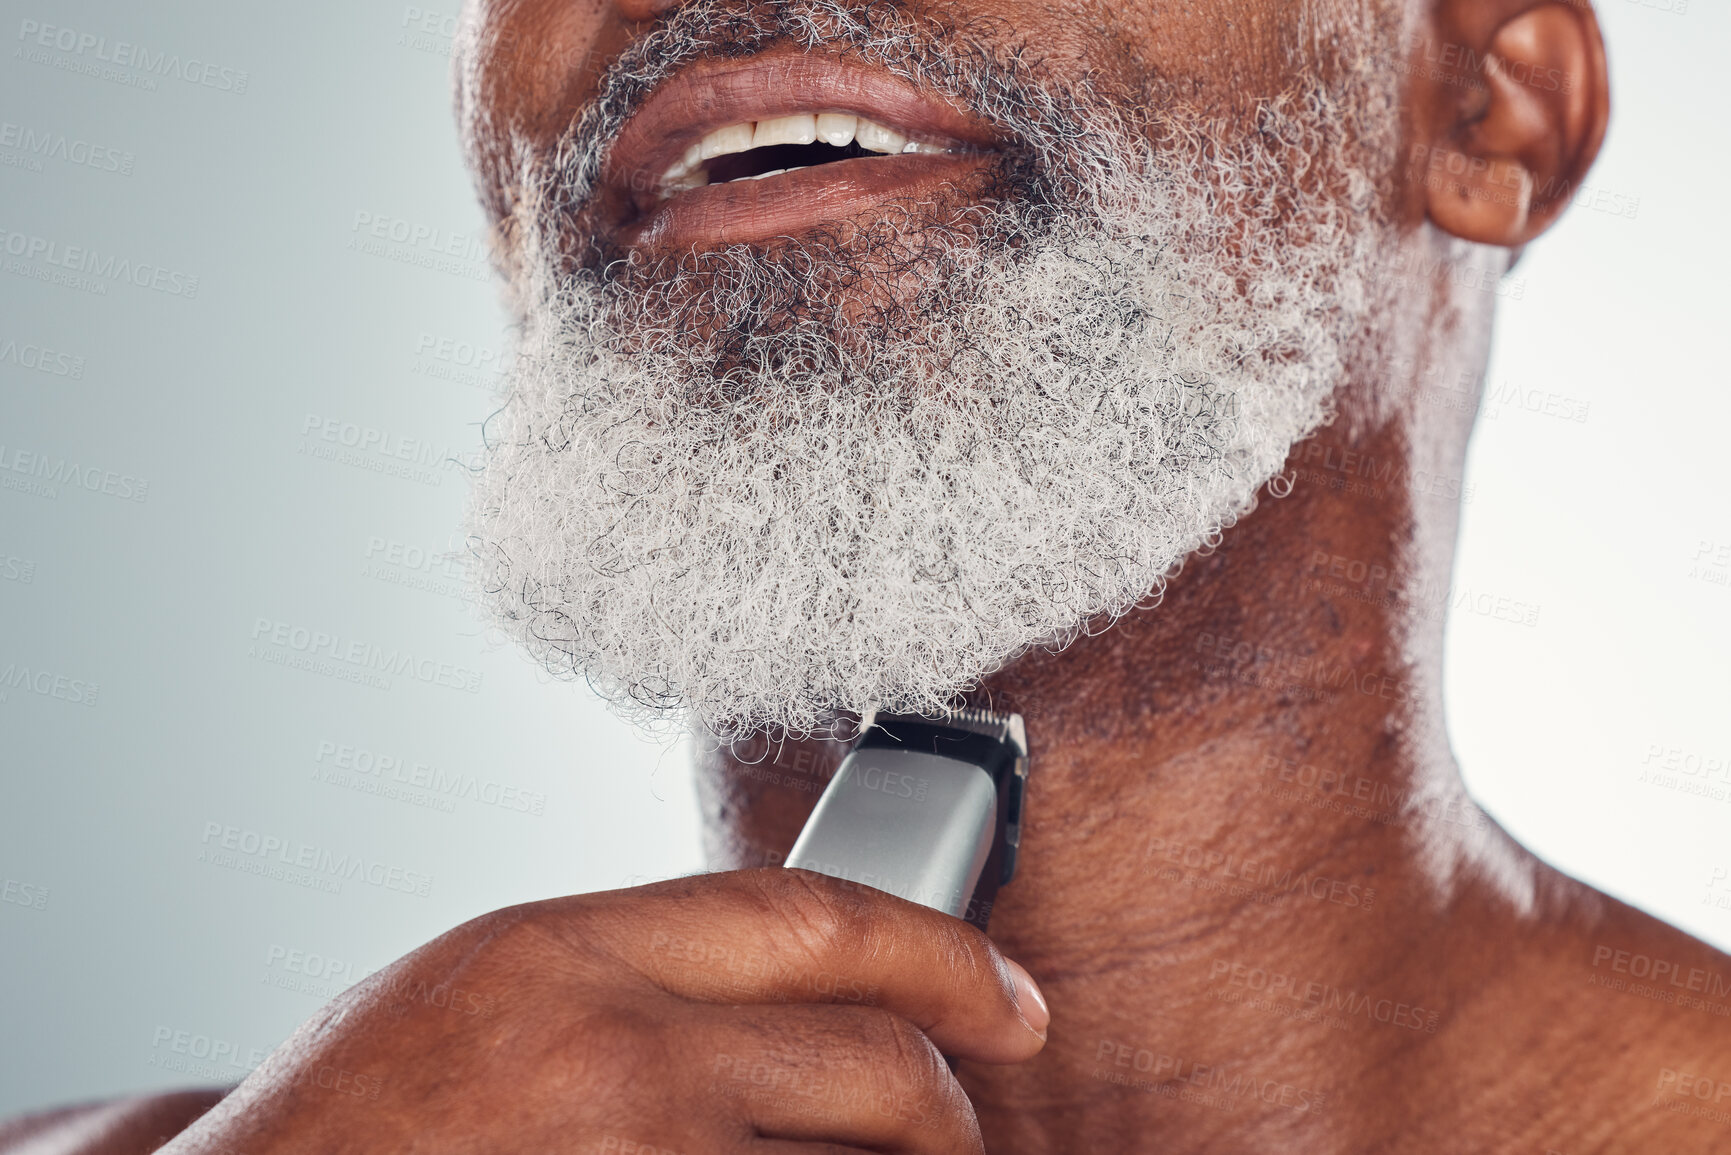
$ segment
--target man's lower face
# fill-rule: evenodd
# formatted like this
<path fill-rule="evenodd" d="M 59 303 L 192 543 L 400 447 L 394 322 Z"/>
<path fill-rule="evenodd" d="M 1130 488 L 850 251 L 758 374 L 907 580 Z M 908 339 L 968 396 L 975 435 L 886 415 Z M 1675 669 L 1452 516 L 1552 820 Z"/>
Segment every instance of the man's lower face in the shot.
<path fill-rule="evenodd" d="M 1256 131 L 1229 136 L 1203 123 L 1149 122 L 1046 76 L 1012 52 L 883 6 L 689 4 L 622 57 L 556 163 L 542 167 L 524 232 L 529 323 L 470 516 L 489 608 L 550 668 L 583 676 L 639 721 L 691 721 L 726 739 L 767 727 L 807 733 L 843 709 L 937 710 L 1028 647 L 1063 642 L 1088 621 L 1128 611 L 1179 561 L 1246 509 L 1296 441 L 1323 420 L 1365 319 L 1381 235 L 1370 193 L 1383 158 L 1382 88 L 1361 75 L 1269 107 Z M 804 93 L 768 96 L 791 58 L 811 77 L 829 67 L 878 73 L 877 92 L 916 83 L 962 106 L 995 143 L 990 150 L 853 156 L 753 180 L 789 158 L 806 114 L 839 135 L 848 106 Z M 657 105 L 680 79 L 769 68 L 725 99 L 685 101 L 709 111 L 668 144 L 656 144 Z M 770 126 L 759 154 L 736 125 Z M 611 187 L 609 172 L 660 174 Z"/>

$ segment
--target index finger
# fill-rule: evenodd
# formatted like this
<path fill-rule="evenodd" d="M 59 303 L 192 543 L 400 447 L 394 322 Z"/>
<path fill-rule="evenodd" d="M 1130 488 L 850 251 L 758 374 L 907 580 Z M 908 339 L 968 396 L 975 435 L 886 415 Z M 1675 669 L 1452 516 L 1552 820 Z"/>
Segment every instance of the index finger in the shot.
<path fill-rule="evenodd" d="M 1005 957 L 982 931 L 957 918 L 871 888 L 800 869 L 766 868 L 688 877 L 624 891 L 584 896 L 586 931 L 602 935 L 601 946 L 667 991 L 694 1000 L 731 1003 L 850 1002 L 877 1006 L 910 1020 L 948 1055 L 993 1063 L 1023 1062 L 1043 1047 L 1049 1017 L 1042 995 L 1025 970 Z"/>

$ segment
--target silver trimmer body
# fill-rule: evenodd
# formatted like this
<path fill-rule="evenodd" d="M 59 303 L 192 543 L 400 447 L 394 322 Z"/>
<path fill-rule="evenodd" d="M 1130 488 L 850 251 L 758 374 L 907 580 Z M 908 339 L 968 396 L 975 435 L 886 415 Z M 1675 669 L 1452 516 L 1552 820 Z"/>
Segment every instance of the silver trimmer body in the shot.
<path fill-rule="evenodd" d="M 867 717 L 860 736 L 820 799 L 784 863 L 875 888 L 967 920 L 984 930 L 998 889 L 1013 878 L 1021 837 L 1023 800 L 1028 772 L 1027 742 L 1022 717 L 969 710 L 934 717 L 876 714 Z"/>

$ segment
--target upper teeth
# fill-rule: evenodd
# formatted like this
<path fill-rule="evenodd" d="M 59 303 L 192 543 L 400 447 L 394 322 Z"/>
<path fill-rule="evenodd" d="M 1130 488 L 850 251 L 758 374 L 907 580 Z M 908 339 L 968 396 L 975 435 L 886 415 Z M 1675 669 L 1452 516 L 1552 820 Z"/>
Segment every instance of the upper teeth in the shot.
<path fill-rule="evenodd" d="M 730 125 L 710 132 L 690 148 L 662 177 L 661 190 L 664 197 L 710 183 L 703 163 L 716 157 L 777 145 L 824 143 L 840 149 L 854 142 L 867 151 L 884 154 L 948 152 L 946 146 L 910 139 L 898 131 L 854 114 L 828 113 L 796 114 Z"/>

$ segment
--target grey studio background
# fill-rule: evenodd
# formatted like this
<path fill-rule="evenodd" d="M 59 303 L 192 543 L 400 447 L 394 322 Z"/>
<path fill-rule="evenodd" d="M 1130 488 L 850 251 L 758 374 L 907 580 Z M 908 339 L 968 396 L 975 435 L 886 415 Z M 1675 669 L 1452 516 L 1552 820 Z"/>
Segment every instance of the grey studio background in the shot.
<path fill-rule="evenodd" d="M 576 687 L 550 682 L 467 612 L 453 550 L 470 458 L 508 342 L 449 113 L 448 54 L 456 3 L 437 10 L 378 0 L 242 6 L 209 1 L 4 0 L 0 25 L 0 972 L 0 1115 L 57 1101 L 238 1078 L 331 995 L 446 928 L 496 906 L 702 868 L 684 752 L 643 742 Z M 1731 412 L 1722 347 L 1731 243 L 1720 203 L 1727 178 L 1719 72 L 1731 11 L 1703 0 L 1601 0 L 1618 105 L 1604 156 L 1571 214 L 1504 283 L 1499 334 L 1469 471 L 1450 637 L 1449 707 L 1457 750 L 1474 793 L 1520 840 L 1564 869 L 1726 948 L 1731 942 L 1731 522 L 1723 480 Z M 261 873 L 271 842 L 367 866 L 349 878 Z"/>

